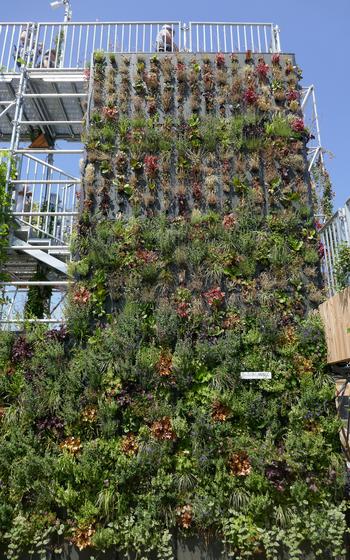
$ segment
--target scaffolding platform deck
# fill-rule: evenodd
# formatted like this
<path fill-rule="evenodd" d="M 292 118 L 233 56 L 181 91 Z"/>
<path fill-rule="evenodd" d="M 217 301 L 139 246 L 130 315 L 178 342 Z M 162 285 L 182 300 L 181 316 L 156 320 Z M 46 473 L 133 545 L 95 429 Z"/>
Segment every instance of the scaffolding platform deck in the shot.
<path fill-rule="evenodd" d="M 83 119 L 85 111 L 84 105 L 86 97 L 86 82 L 82 70 L 76 70 L 48 72 L 44 70 L 30 70 L 26 71 L 29 77 L 26 90 L 23 96 L 24 103 L 21 135 L 21 140 L 31 140 L 34 129 L 45 127 L 53 139 L 80 141 Z M 0 141 L 8 143 L 11 139 L 16 107 L 16 100 L 20 78 L 19 74 L 8 73 L 0 75 Z M 27 126 L 26 121 L 30 122 Z"/>

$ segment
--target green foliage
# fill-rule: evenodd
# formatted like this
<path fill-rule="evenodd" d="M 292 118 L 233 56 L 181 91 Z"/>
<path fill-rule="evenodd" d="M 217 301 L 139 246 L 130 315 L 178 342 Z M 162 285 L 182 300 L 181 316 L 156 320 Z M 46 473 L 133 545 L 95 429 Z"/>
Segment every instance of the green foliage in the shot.
<path fill-rule="evenodd" d="M 44 318 L 44 316 L 48 316 L 50 312 L 49 305 L 50 307 L 50 298 L 52 293 L 52 289 L 48 286 L 31 286 L 28 291 L 27 302 L 26 300 L 24 311 L 26 318 Z M 44 271 L 38 270 L 36 274 L 34 275 L 33 280 L 38 281 L 44 281 L 48 279 Z"/>
<path fill-rule="evenodd" d="M 293 132 L 289 122 L 284 116 L 277 115 L 273 117 L 271 122 L 266 124 L 266 134 L 270 136 L 282 137 L 289 138 L 296 134 Z"/>
<path fill-rule="evenodd" d="M 257 98 L 268 94 L 252 71 L 253 64 L 239 71 L 227 56 L 219 74 L 194 61 L 173 63 L 174 94 L 193 104 L 193 114 L 185 115 L 179 99 L 167 117 L 160 113 L 161 92 L 149 96 L 149 72 L 155 73 L 160 91 L 163 56 L 137 60 L 136 77 L 130 75 L 130 59 L 120 60 L 115 96 L 118 113 L 112 120 L 98 107 L 92 112 L 87 144 L 87 160 L 95 167 L 94 180 L 85 185 L 84 209 L 72 247 L 78 259 L 70 267 L 77 280 L 70 292 L 66 311 L 67 331 L 28 327 L 20 336 L 0 332 L 0 539 L 6 546 L 6 557 L 16 559 L 22 550 L 43 556 L 49 546 L 58 553 L 64 541 L 98 552 L 114 546 L 123 555 L 172 559 L 171 536 L 208 535 L 221 540 L 230 556 L 242 560 L 264 552 L 269 560 L 288 554 L 291 560 L 301 559 L 307 552 L 316 559 L 321 550 L 334 557 L 341 552 L 345 523 L 343 498 L 344 470 L 338 434 L 339 425 L 333 399 L 334 388 L 324 366 L 326 351 L 322 326 L 309 294 L 318 295 L 318 242 L 310 209 L 301 161 L 305 145 L 291 129 L 289 109 L 283 100 L 285 81 L 266 79 L 281 103 L 267 111 Z M 94 74 L 96 93 L 104 87 L 106 59 L 104 53 L 96 52 Z M 272 371 L 272 380 L 242 381 L 241 371 Z M 194 104 L 203 85 L 206 114 Z M 111 84 L 99 99 L 111 108 Z M 247 85 L 257 89 L 250 92 L 250 104 L 243 95 Z M 32 293 L 28 306 L 39 306 Z"/>
<path fill-rule="evenodd" d="M 94 63 L 97 64 L 104 64 L 105 62 L 105 54 L 103 50 L 97 50 L 96 52 L 95 50 L 93 57 L 94 55 Z"/>
<path fill-rule="evenodd" d="M 300 247 L 291 242 L 301 228 L 292 211 L 288 238 L 277 232 L 277 222 L 269 221 L 270 227 L 257 232 L 242 209 L 232 230 L 226 228 L 219 214 L 194 213 L 190 220 L 171 221 L 161 215 L 151 218 L 96 222 L 87 245 L 90 249 L 76 267 L 83 279 L 73 290 L 68 312 L 70 341 L 51 334 L 46 344 L 44 330 L 28 332 L 18 360 L 12 358 L 13 336 L 3 335 L 0 356 L 5 374 L 1 376 L 0 393 L 7 411 L 2 426 L 0 477 L 5 483 L 0 492 L 2 523 L 14 550 L 35 544 L 35 525 L 25 516 L 39 508 L 51 512 L 64 527 L 65 538 L 78 539 L 92 526 L 90 542 L 101 549 L 114 544 L 122 550 L 133 548 L 145 554 L 154 549 L 170 558 L 167 529 L 181 522 L 180 508 L 189 508 L 191 529 L 222 532 L 229 553 L 247 559 L 259 549 L 298 551 L 292 547 L 294 526 L 290 518 L 284 520 L 284 532 L 275 533 L 271 525 L 276 506 L 286 504 L 304 519 L 302 504 L 307 499 L 311 509 L 328 500 L 341 520 L 343 515 L 339 506 L 343 479 L 338 440 L 339 423 L 335 419 L 332 384 L 323 373 L 325 347 L 320 320 L 313 315 L 301 320 L 294 312 L 295 303 L 307 307 L 306 294 L 290 281 L 297 277 L 291 251 L 303 255 L 318 242 L 311 235 Z M 266 473 L 272 460 L 286 462 L 291 476 L 290 484 L 279 491 Z M 225 271 L 220 284 L 224 299 L 218 304 L 210 304 L 211 270 L 216 271 L 220 260 Z M 265 370 L 273 372 L 273 381 L 253 382 L 240 381 L 240 371 Z M 232 460 L 244 451 L 250 468 L 246 474 L 234 474 Z M 14 530 L 19 505 L 28 525 L 26 532 Z M 248 277 L 243 271 L 240 259 L 255 263 Z M 286 279 L 271 293 L 275 274 Z M 261 287 L 252 292 L 252 281 Z M 338 537 L 333 550 L 342 546 Z M 180 273 L 185 269 L 186 283 Z"/>
<path fill-rule="evenodd" d="M 347 244 L 343 244 L 338 247 L 338 253 L 336 259 L 334 268 L 337 288 L 340 291 L 349 285 L 350 263 L 350 248 Z"/>

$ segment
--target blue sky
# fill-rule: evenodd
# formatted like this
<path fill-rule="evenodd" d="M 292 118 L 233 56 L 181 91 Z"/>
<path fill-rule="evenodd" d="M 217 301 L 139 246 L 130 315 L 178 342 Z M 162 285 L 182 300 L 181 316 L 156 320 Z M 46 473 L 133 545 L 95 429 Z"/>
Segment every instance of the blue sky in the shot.
<path fill-rule="evenodd" d="M 160 0 L 133 0 L 127 3 L 108 0 L 72 0 L 74 21 L 103 21 L 170 20 L 179 21 L 235 21 L 272 22 L 280 25 L 282 50 L 295 53 L 299 65 L 303 68 L 304 85 L 315 84 L 323 147 L 331 154 L 326 159 L 336 195 L 334 203 L 335 209 L 344 204 L 345 200 L 350 197 L 350 180 L 347 166 L 350 159 L 349 131 L 350 127 L 350 73 L 349 64 L 350 42 L 350 0 L 334 0 L 330 2 L 326 0 L 251 0 L 247 2 L 196 0 L 181 0 L 171 3 Z M 51 10 L 48 0 L 16 0 L 2 2 L 1 13 L 1 21 L 59 21 L 62 17 L 62 10 Z"/>

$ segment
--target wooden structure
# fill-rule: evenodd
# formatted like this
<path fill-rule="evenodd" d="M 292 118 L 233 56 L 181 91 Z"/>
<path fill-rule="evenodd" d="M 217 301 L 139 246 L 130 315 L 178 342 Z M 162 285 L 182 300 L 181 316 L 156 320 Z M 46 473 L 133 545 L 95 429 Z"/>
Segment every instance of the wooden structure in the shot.
<path fill-rule="evenodd" d="M 330 298 L 319 307 L 320 313 L 325 326 L 325 332 L 328 351 L 327 360 L 329 364 L 333 364 L 337 363 L 350 361 L 350 287 L 347 288 Z"/>
<path fill-rule="evenodd" d="M 342 424 L 339 435 L 346 460 L 348 473 L 350 468 L 350 420 L 349 409 L 350 387 L 350 287 L 346 287 L 343 291 L 336 294 L 320 305 L 319 310 L 324 324 L 327 347 L 327 362 L 331 367 L 331 371 L 336 383 L 336 405 L 339 418 Z"/>

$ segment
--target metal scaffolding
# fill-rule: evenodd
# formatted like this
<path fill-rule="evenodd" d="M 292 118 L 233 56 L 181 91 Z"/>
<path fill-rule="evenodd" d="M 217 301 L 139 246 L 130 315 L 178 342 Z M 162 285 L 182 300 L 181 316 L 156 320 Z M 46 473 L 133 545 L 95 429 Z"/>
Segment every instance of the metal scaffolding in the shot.
<path fill-rule="evenodd" d="M 310 132 L 310 139 L 308 145 L 309 171 L 310 173 L 319 160 L 324 166 L 324 159 L 321 138 L 315 91 L 315 87 L 311 85 L 302 88 L 301 93 L 301 106 L 304 116 L 304 121 Z"/>
<path fill-rule="evenodd" d="M 15 328 L 23 322 L 23 311 L 28 291 L 31 287 L 51 286 L 52 290 L 48 313 L 38 319 L 34 318 L 27 320 L 56 324 L 62 322 L 62 313 L 68 280 L 67 265 L 70 259 L 69 242 L 77 215 L 77 201 L 80 190 L 79 161 L 85 151 L 80 141 L 85 111 L 84 102 L 87 96 L 83 70 L 55 70 L 48 73 L 46 68 L 35 68 L 31 66 L 32 55 L 29 47 L 25 52 L 25 58 L 16 72 L 3 72 L 0 76 L 0 141 L 6 148 L 8 165 L 6 186 L 11 195 L 11 208 L 15 223 L 8 248 L 9 256 L 4 272 L 8 275 L 9 280 L 1 284 L 0 328 Z M 14 179 L 10 169 L 15 161 L 16 173 Z M 38 275 L 38 270 L 47 278 L 46 285 Z M 33 40 L 33 35 L 28 40 Z"/>

